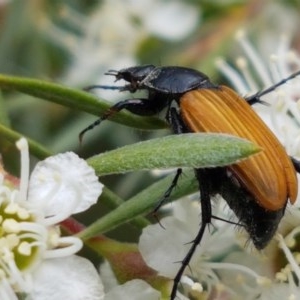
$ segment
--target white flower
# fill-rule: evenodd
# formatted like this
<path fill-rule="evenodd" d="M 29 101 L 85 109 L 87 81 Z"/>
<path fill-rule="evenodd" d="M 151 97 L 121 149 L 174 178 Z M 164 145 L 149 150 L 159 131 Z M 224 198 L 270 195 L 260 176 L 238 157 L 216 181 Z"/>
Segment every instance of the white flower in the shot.
<path fill-rule="evenodd" d="M 160 37 L 171 40 L 180 40 L 184 38 L 196 27 L 198 19 L 198 12 L 196 8 L 187 4 L 182 1 L 178 1 L 166 2 L 158 1 L 154 2 L 149 3 L 149 10 L 147 11 L 143 8 L 143 17 L 145 26 L 148 31 L 153 34 Z"/>
<path fill-rule="evenodd" d="M 90 15 L 86 16 L 80 14 L 69 7 L 65 6 L 63 11 L 64 21 L 75 27 L 78 34 L 72 34 L 58 27 L 49 20 L 44 20 L 43 27 L 46 34 L 61 47 L 68 50 L 71 55 L 72 62 L 63 79 L 64 83 L 75 85 L 79 84 L 94 83 L 108 84 L 113 82 L 113 78 L 109 78 L 103 74 L 109 69 L 119 69 L 138 64 L 134 56 L 143 41 L 153 35 L 168 40 L 180 40 L 189 35 L 196 27 L 199 21 L 199 11 L 192 6 L 182 1 L 178 1 L 144 0 L 140 1 L 126 0 L 105 0 L 95 7 Z M 109 98 L 114 97 L 116 93 L 112 93 Z"/>
<path fill-rule="evenodd" d="M 117 287 L 116 287 L 106 294 L 104 300 L 115 300 L 119 299 L 126 300 L 141 300 L 139 299 L 148 300 L 159 300 L 160 298 L 160 292 L 154 289 L 148 284 L 145 281 L 137 279 L 135 280 L 131 280 L 124 284 Z"/>
<path fill-rule="evenodd" d="M 170 278 L 174 278 L 180 266 L 182 260 L 186 255 L 199 229 L 200 219 L 200 211 L 199 202 L 191 201 L 191 199 L 186 198 L 171 204 L 174 208 L 174 215 L 164 218 L 160 221 L 161 225 L 157 224 L 148 226 L 144 229 L 139 242 L 139 249 L 144 259 L 148 265 L 158 271 L 159 274 Z M 238 265 L 213 262 L 218 258 L 238 247 L 232 224 L 221 222 L 223 221 L 214 221 L 210 229 L 213 232 L 206 231 L 204 236 L 189 265 L 186 269 L 181 281 L 182 285 L 189 293 L 193 293 L 195 297 L 203 292 L 209 294 L 218 287 L 221 291 L 221 282 L 217 274 L 214 269 L 239 270 L 244 273 L 249 274 L 253 277 L 260 277 L 254 272 L 247 268 Z M 214 207 L 214 215 L 221 217 L 230 218 L 229 214 L 229 210 L 224 208 L 223 203 Z M 202 287 L 205 286 L 206 292 Z M 227 289 L 223 288 L 222 292 Z"/>
<path fill-rule="evenodd" d="M 237 91 L 242 95 L 252 95 L 259 91 L 269 87 L 287 77 L 293 73 L 300 70 L 300 55 L 289 48 L 290 39 L 285 34 L 280 37 L 278 46 L 275 53 L 271 55 L 268 63 L 266 63 L 246 37 L 244 31 L 239 31 L 236 36 L 238 41 L 245 53 L 246 57 L 238 57 L 236 61 L 237 66 L 237 70 L 231 67 L 222 59 L 217 60 L 216 64 L 219 69 L 228 79 Z M 300 156 L 300 129 L 298 124 L 300 124 L 300 112 L 299 108 L 300 90 L 300 76 L 299 76 L 282 85 L 274 91 L 263 96 L 262 98 L 268 105 L 257 104 L 252 106 L 264 121 L 276 135 L 285 147 L 288 153 L 293 156 Z M 254 75 L 249 69 L 253 67 Z"/>
<path fill-rule="evenodd" d="M 282 298 L 270 298 L 269 295 L 274 294 L 279 289 L 291 298 L 287 299 L 297 299 L 299 288 L 296 283 L 300 277 L 300 257 L 298 253 L 293 253 L 291 249 L 296 249 L 296 237 L 300 230 L 298 213 L 290 227 L 295 228 L 284 239 L 278 234 L 279 245 L 276 239 L 263 251 L 259 252 L 252 248 L 246 247 L 244 238 L 234 225 L 222 221 L 214 220 L 209 229 L 204 236 L 182 278 L 180 286 L 185 294 L 176 293 L 179 300 L 188 299 L 184 295 L 192 295 L 196 298 L 214 297 L 214 299 L 237 299 L 278 299 Z M 160 275 L 174 278 L 180 266 L 182 260 L 186 255 L 199 228 L 200 216 L 200 208 L 189 199 L 183 199 L 173 204 L 175 212 L 174 216 L 164 218 L 157 224 L 148 226 L 144 229 L 139 242 L 139 249 L 144 259 L 148 265 L 158 271 Z M 232 220 L 228 207 L 224 207 L 224 201 L 221 200 L 214 208 L 213 215 Z M 277 257 L 283 254 L 278 250 L 283 248 L 284 256 L 288 263 L 284 268 L 277 271 L 279 262 Z M 298 220 L 298 228 L 294 225 Z M 281 232 L 289 230 L 281 228 Z M 285 223 L 289 216 L 282 222 Z M 297 277 L 296 282 L 293 276 Z"/>
<path fill-rule="evenodd" d="M 104 286 L 106 292 L 104 300 L 113 300 L 117 299 L 128 300 L 142 299 L 157 300 L 161 299 L 161 293 L 157 290 L 152 287 L 145 281 L 140 279 L 136 279 L 130 280 L 125 283 L 121 285 L 119 284 L 111 267 L 109 263 L 106 261 L 100 265 L 100 269 L 101 279 Z"/>
<path fill-rule="evenodd" d="M 43 161 L 38 163 L 31 174 L 30 179 L 28 193 L 28 201 L 36 208 L 44 213 L 45 221 L 48 224 L 55 224 L 67 218 L 72 214 L 78 213 L 86 210 L 95 203 L 102 191 L 103 185 L 99 183 L 97 178 L 93 169 L 87 165 L 85 161 L 72 152 L 68 152 L 47 158 Z"/>
<path fill-rule="evenodd" d="M 259 280 L 257 282 L 258 286 L 254 284 L 252 289 L 247 291 L 249 299 L 298 299 L 300 294 L 299 288 L 300 274 L 300 270 L 299 243 L 297 238 L 300 231 L 300 216 L 298 208 L 299 200 L 298 205 L 288 206 L 286 213 L 281 222 L 278 230 L 277 239 L 273 239 L 269 245 L 258 258 L 262 258 L 256 262 L 252 262 L 249 266 L 250 268 L 269 278 L 269 283 L 264 276 L 263 281 Z M 275 52 L 271 55 L 268 64 L 248 40 L 243 31 L 239 31 L 236 36 L 238 42 L 241 46 L 245 54 L 245 57 L 239 57 L 236 62 L 238 69 L 237 71 L 221 59 L 217 61 L 217 65 L 221 71 L 230 81 L 241 95 L 250 95 L 269 87 L 279 82 L 283 79 L 300 70 L 300 58 L 299 54 L 289 48 L 290 40 L 285 34 L 281 36 Z M 276 135 L 285 147 L 288 153 L 293 156 L 300 157 L 300 112 L 299 108 L 300 90 L 300 75 L 283 84 L 275 90 L 265 94 L 261 99 L 269 105 L 256 104 L 253 107 L 263 120 Z M 240 259 L 235 255 L 235 263 L 239 262 L 243 264 L 249 260 L 243 254 Z M 260 261 L 261 267 L 260 271 L 257 265 Z M 269 271 L 263 274 L 264 269 Z M 254 75 L 250 70 L 254 70 Z"/>
<path fill-rule="evenodd" d="M 298 299 L 300 295 L 299 289 L 300 273 L 299 237 L 300 229 L 300 215 L 298 207 L 289 207 L 279 227 L 278 233 L 266 249 L 260 252 L 246 246 L 248 241 L 244 235 L 231 224 L 218 220 L 213 220 L 212 224 L 205 233 L 189 265 L 185 270 L 182 278 L 180 287 L 185 295 L 191 295 L 195 298 L 232 299 Z M 156 270 L 162 275 L 174 278 L 199 229 L 201 218 L 200 208 L 188 199 L 172 203 L 174 210 L 174 216 L 163 218 L 160 222 L 164 229 L 159 224 L 147 226 L 140 237 L 139 248 L 142 255 L 148 265 Z M 288 48 L 288 39 L 283 36 L 275 54 L 271 58 L 269 68 L 246 38 L 243 32 L 239 32 L 237 38 L 248 58 L 238 58 L 237 62 L 240 73 L 222 60 L 218 60 L 217 65 L 233 84 L 238 92 L 243 96 L 254 94 L 258 91 L 268 87 L 300 69 L 300 56 Z M 253 106 L 256 111 L 270 127 L 285 146 L 290 155 L 300 155 L 300 115 L 298 101 L 300 97 L 300 76 L 289 81 L 270 93 L 263 96 L 262 100 L 270 105 L 257 104 Z M 232 213 L 221 198 L 213 207 L 213 215 L 220 217 L 227 220 L 232 220 Z M 253 79 L 248 67 L 248 63 L 256 73 L 258 80 Z"/>
<path fill-rule="evenodd" d="M 73 255 L 67 257 L 48 260 L 44 260 L 41 265 L 33 274 L 33 278 L 34 286 L 26 300 L 59 300 L 63 299 L 74 300 L 101 300 L 104 296 L 103 286 L 98 273 L 92 263 L 86 259 L 78 256 Z"/>
<path fill-rule="evenodd" d="M 82 248 L 82 241 L 74 236 L 62 237 L 57 223 L 67 218 L 72 214 L 83 211 L 96 202 L 102 191 L 102 185 L 98 181 L 93 169 L 75 154 L 70 152 L 51 157 L 37 164 L 29 181 L 29 160 L 28 145 L 26 139 L 22 138 L 16 143 L 21 152 L 21 176 L 19 189 L 3 170 L 0 174 L 0 224 L 1 228 L 0 247 L 0 299 L 17 299 L 15 293 L 24 293 L 30 296 L 31 291 L 38 291 L 31 299 L 47 299 L 40 296 L 43 288 L 46 284 L 43 280 L 49 281 L 47 271 L 52 264 L 58 264 L 58 259 L 64 257 L 64 267 L 61 263 L 62 269 L 67 267 L 75 272 L 81 272 L 82 268 L 77 268 L 78 260 L 70 257 Z M 73 295 L 72 286 L 68 287 L 65 280 L 59 277 L 55 278 L 63 284 L 65 291 Z M 84 299 L 74 296 L 67 299 Z M 88 271 L 86 274 L 81 273 L 82 277 L 90 275 Z M 57 289 L 61 288 L 57 281 Z M 58 300 L 62 298 L 50 298 Z M 57 269 L 57 273 L 62 273 Z M 100 299 L 95 297 L 90 299 Z"/>

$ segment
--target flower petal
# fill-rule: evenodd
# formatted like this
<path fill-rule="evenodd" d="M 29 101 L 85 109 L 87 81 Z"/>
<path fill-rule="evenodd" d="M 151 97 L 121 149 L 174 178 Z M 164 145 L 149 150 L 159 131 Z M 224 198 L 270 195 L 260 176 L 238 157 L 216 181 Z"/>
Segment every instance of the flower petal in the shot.
<path fill-rule="evenodd" d="M 102 191 L 103 185 L 99 183 L 94 171 L 85 161 L 72 152 L 68 152 L 50 157 L 45 160 L 38 163 L 32 173 L 30 179 L 28 197 L 28 201 L 35 207 L 42 209 L 46 217 L 51 218 L 51 223 L 48 218 L 48 224 L 55 224 L 65 219 L 71 215 L 85 210 L 95 203 Z"/>
<path fill-rule="evenodd" d="M 147 29 L 152 33 L 163 38 L 173 40 L 178 40 L 182 39 L 188 35 L 191 31 L 195 29 L 198 23 L 198 17 L 199 19 L 198 11 L 193 7 L 182 2 L 174 1 L 172 2 L 161 2 L 148 11 L 148 14 L 145 15 L 145 24 Z"/>
<path fill-rule="evenodd" d="M 138 300 L 142 299 L 145 300 L 149 300 L 160 299 L 160 292 L 154 289 L 148 284 L 145 281 L 137 279 L 136 280 L 132 280 L 120 286 L 118 286 L 112 290 L 108 293 L 106 295 L 104 299 L 107 300 L 114 300 L 118 299 L 127 300 Z"/>
<path fill-rule="evenodd" d="M 280 284 L 281 283 L 272 285 L 270 288 L 266 288 L 260 296 L 260 300 L 266 300 L 273 299 L 271 300 L 292 299 L 299 299 L 300 295 L 300 292 L 298 287 L 292 288 L 287 284 L 282 283 Z"/>
<path fill-rule="evenodd" d="M 161 228 L 161 225 L 157 224 L 148 226 L 144 229 L 139 242 L 139 249 L 144 259 L 148 265 L 158 271 L 160 275 L 173 278 L 181 265 L 175 262 L 180 262 L 186 255 L 190 247 L 190 243 L 196 235 L 199 225 L 192 228 L 184 222 L 172 217 L 165 217 L 162 221 L 165 230 Z"/>
<path fill-rule="evenodd" d="M 107 260 L 103 260 L 105 261 L 100 265 L 99 270 L 100 275 L 101 273 L 101 279 L 105 288 L 105 291 L 108 291 L 119 285 L 119 284 L 111 267 Z"/>
<path fill-rule="evenodd" d="M 77 256 L 69 256 L 69 257 L 53 259 L 44 261 L 42 264 L 33 275 L 33 289 L 29 296 L 25 300 L 59 300 L 63 299 L 74 300 L 100 300 L 104 298 L 103 286 L 98 273 L 90 261 L 84 258 Z"/>

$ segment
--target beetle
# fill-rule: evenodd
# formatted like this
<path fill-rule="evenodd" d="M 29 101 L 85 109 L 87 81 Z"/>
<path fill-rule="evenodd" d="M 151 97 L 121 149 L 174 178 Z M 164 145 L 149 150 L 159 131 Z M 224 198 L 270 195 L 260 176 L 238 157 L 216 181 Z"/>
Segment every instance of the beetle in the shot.
<path fill-rule="evenodd" d="M 106 74 L 115 77 L 116 81 L 122 79 L 128 82 L 123 86 L 114 86 L 96 85 L 88 88 L 116 89 L 120 91 L 128 91 L 132 93 L 144 89 L 147 93 L 147 97 L 126 99 L 117 103 L 107 110 L 101 118 L 83 130 L 80 134 L 80 140 L 83 134 L 114 114 L 124 109 L 141 116 L 154 115 L 166 108 L 166 119 L 176 134 L 191 132 L 206 132 L 225 133 L 248 139 L 264 149 L 260 153 L 241 162 L 225 167 L 195 169 L 195 173 L 199 186 L 201 201 L 202 222 L 199 231 L 181 265 L 174 279 L 174 283 L 171 294 L 171 299 L 175 298 L 179 282 L 186 267 L 189 263 L 205 231 L 212 219 L 211 197 L 218 193 L 224 198 L 239 220 L 239 224 L 248 232 L 250 238 L 257 249 L 264 249 L 273 237 L 284 214 L 288 200 L 293 205 L 298 193 L 298 185 L 296 173 L 300 171 L 300 162 L 289 156 L 277 138 L 251 107 L 252 104 L 263 102 L 260 98 L 291 79 L 299 75 L 299 71 L 284 79 L 271 87 L 246 98 L 240 96 L 232 89 L 226 86 L 214 84 L 205 74 L 193 69 L 177 66 L 167 66 L 157 67 L 153 65 L 146 65 L 125 68 L 118 71 L 110 70 Z M 163 197 L 167 198 L 175 187 L 182 169 L 178 169 L 171 186 Z"/>

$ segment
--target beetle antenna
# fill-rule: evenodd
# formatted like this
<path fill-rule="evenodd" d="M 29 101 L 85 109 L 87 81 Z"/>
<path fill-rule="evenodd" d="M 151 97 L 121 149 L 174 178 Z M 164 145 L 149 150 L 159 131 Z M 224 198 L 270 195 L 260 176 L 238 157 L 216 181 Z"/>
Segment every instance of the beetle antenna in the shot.
<path fill-rule="evenodd" d="M 260 98 L 260 97 L 273 91 L 280 86 L 300 75 L 300 70 L 298 70 L 298 71 L 292 74 L 286 78 L 283 79 L 270 87 L 251 96 L 248 98 Z"/>
<path fill-rule="evenodd" d="M 120 72 L 116 70 L 109 70 L 105 73 L 104 74 L 104 75 L 115 76 L 117 76 Z"/>
<path fill-rule="evenodd" d="M 120 90 L 120 91 L 125 87 L 123 86 L 117 86 L 99 85 L 91 85 L 84 88 L 82 89 L 85 91 L 89 91 L 95 89 L 105 89 L 116 90 Z M 110 70 L 107 72 L 103 74 L 106 75 L 113 76 L 117 77 L 119 73 L 118 71 L 114 70 Z M 119 79 L 114 80 L 116 81 Z"/>

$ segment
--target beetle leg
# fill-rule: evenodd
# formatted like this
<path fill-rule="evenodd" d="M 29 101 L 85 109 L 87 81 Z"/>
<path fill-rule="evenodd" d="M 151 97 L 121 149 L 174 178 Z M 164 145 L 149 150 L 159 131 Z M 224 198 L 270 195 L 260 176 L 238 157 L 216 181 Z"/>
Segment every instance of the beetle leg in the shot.
<path fill-rule="evenodd" d="M 257 103 L 267 104 L 267 103 L 259 99 L 264 95 L 265 95 L 273 91 L 277 88 L 284 84 L 290 80 L 295 78 L 300 75 L 300 71 L 298 71 L 283 79 L 270 87 L 256 93 L 244 99 L 251 105 Z"/>
<path fill-rule="evenodd" d="M 212 213 L 211 208 L 210 193 L 210 186 L 208 178 L 209 178 L 210 170 L 206 169 L 195 169 L 195 173 L 198 181 L 201 199 L 201 208 L 202 222 L 199 230 L 197 235 L 192 242 L 192 245 L 184 258 L 181 263 L 181 266 L 178 271 L 174 279 L 174 283 L 172 289 L 171 296 L 171 300 L 175 299 L 177 291 L 178 286 L 185 269 L 189 264 L 192 257 L 195 252 L 197 247 L 201 241 L 204 234 L 206 228 L 211 221 Z"/>
<path fill-rule="evenodd" d="M 264 105 L 269 106 L 270 104 L 260 99 L 260 95 L 258 93 L 253 95 L 252 95 L 244 99 L 248 102 L 248 104 L 252 106 L 254 104 L 259 103 Z"/>
<path fill-rule="evenodd" d="M 182 170 L 183 169 L 179 168 L 176 170 L 176 174 L 171 183 L 171 184 L 164 194 L 162 198 L 160 199 L 156 205 L 153 210 L 153 214 L 155 214 L 160 208 L 169 198 L 172 193 L 173 189 L 177 186 L 178 181 L 182 173 Z"/>
<path fill-rule="evenodd" d="M 174 283 L 172 289 L 171 296 L 171 300 L 175 299 L 179 283 L 185 269 L 189 264 L 192 257 L 201 241 L 206 228 L 211 222 L 212 214 L 210 198 L 215 189 L 211 184 L 210 176 L 214 171 L 207 169 L 195 169 L 196 178 L 197 178 L 199 186 L 201 201 L 201 208 L 202 222 L 199 230 L 197 235 L 192 242 L 192 245 L 184 258 L 181 263 L 181 266 L 178 271 L 174 279 Z M 175 107 L 170 107 L 167 112 L 167 118 L 168 122 L 172 125 L 173 131 L 177 134 L 184 133 L 189 131 L 183 122 L 180 116 L 177 111 Z M 163 199 L 165 202 L 166 194 L 168 198 L 172 191 L 172 189 L 176 186 L 180 173 L 181 175 L 181 169 L 178 169 L 175 177 L 170 187 L 165 194 Z"/>
<path fill-rule="evenodd" d="M 169 124 L 171 124 L 174 132 L 176 134 L 187 132 L 187 131 L 179 115 L 174 107 L 169 107 L 167 113 L 166 118 Z M 182 174 L 182 169 L 178 168 L 176 172 L 176 174 L 172 181 L 170 186 L 164 194 L 163 196 L 158 202 L 153 211 L 153 213 L 156 213 L 159 209 L 168 199 L 172 193 L 173 189 L 176 187 L 181 174 Z"/>
<path fill-rule="evenodd" d="M 124 109 L 126 109 L 132 113 L 138 115 L 143 116 L 152 115 L 156 114 L 159 110 L 158 111 L 157 103 L 154 101 L 149 101 L 148 99 L 140 98 L 142 99 L 137 99 L 133 98 L 135 99 L 129 99 L 121 101 L 112 106 L 107 110 L 104 113 L 101 117 L 81 131 L 79 135 L 80 144 L 81 142 L 84 134 L 88 131 L 99 125 L 101 122 L 111 117 L 115 114 Z"/>
<path fill-rule="evenodd" d="M 167 112 L 166 118 L 168 123 L 171 124 L 173 132 L 176 134 L 180 134 L 189 132 L 181 117 L 177 111 L 175 107 L 170 107 Z"/>
<path fill-rule="evenodd" d="M 277 88 L 300 75 L 300 71 L 296 71 L 296 72 L 285 78 L 273 85 L 259 92 L 258 92 L 251 96 L 246 98 L 246 100 L 250 98 L 251 99 L 257 99 L 254 103 L 260 102 L 259 99 L 260 97 L 269 93 L 277 89 Z"/>
<path fill-rule="evenodd" d="M 300 173 L 300 161 L 294 158 L 295 157 L 290 157 L 295 169 L 297 173 Z"/>

